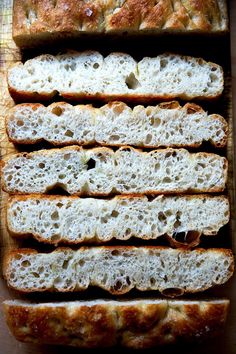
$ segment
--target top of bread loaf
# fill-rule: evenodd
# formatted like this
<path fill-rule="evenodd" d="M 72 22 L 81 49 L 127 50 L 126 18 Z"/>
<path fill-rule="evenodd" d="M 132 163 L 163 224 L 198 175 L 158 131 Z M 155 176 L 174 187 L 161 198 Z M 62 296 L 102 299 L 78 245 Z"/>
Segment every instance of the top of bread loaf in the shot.
<path fill-rule="evenodd" d="M 18 340 L 25 342 L 71 345 L 83 348 L 98 348 L 114 346 L 123 346 L 132 349 L 142 349 L 164 344 L 168 344 L 183 341 L 199 340 L 217 334 L 225 323 L 229 304 L 228 300 L 193 301 L 183 300 L 148 299 L 124 301 L 105 301 L 100 299 L 91 301 L 77 301 L 34 304 L 21 301 L 5 301 L 3 305 L 5 314 L 9 328 Z"/>
<path fill-rule="evenodd" d="M 22 63 L 16 63 L 8 72 L 8 84 L 9 90 L 14 99 L 21 100 L 35 100 L 50 99 L 57 94 L 68 99 L 98 99 L 107 101 L 117 99 L 133 101 L 148 101 L 160 99 L 166 100 L 178 97 L 182 99 L 213 99 L 221 95 L 224 85 L 223 70 L 219 65 L 197 58 L 172 54 L 164 54 L 153 57 L 145 57 L 138 62 L 128 54 L 115 52 L 110 54 L 106 57 L 95 51 L 85 51 L 62 54 L 54 56 L 50 55 L 42 55 Z"/>
<path fill-rule="evenodd" d="M 14 6 L 13 29 L 13 37 L 18 46 L 33 46 L 51 39 L 62 37 L 74 37 L 85 33 L 89 34 L 98 33 L 126 33 L 130 34 L 145 33 L 182 32 L 222 32 L 227 30 L 228 22 L 226 4 L 226 0 L 188 0 L 183 2 L 179 0 L 163 0 L 159 1 L 149 0 L 90 0 L 86 1 L 64 0 L 59 0 L 55 1 L 47 0 L 36 1 L 32 0 L 14 0 Z"/>

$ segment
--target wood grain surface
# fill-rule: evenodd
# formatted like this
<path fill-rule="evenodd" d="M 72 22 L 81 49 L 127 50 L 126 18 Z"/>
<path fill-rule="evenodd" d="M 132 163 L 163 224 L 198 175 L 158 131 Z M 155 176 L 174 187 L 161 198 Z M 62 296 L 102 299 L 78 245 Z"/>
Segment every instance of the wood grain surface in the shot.
<path fill-rule="evenodd" d="M 236 0 L 230 0 L 231 31 L 231 53 L 233 96 L 233 101 L 231 95 L 230 58 L 229 51 L 229 37 L 218 39 L 206 39 L 202 42 L 196 39 L 184 39 L 182 45 L 184 54 L 200 55 L 205 52 L 210 60 L 218 62 L 223 65 L 226 73 L 226 88 L 223 98 L 217 103 L 202 107 L 213 113 L 221 113 L 228 120 L 230 129 L 230 137 L 227 151 L 221 153 L 227 155 L 230 167 L 229 171 L 228 190 L 231 201 L 231 224 L 223 230 L 218 238 L 209 240 L 209 246 L 214 247 L 214 242 L 218 245 L 226 247 L 232 247 L 235 254 L 236 246 L 234 230 L 236 230 L 235 209 L 235 170 L 234 165 L 235 147 L 233 143 L 236 137 L 233 117 L 236 117 Z M 8 141 L 5 131 L 4 118 L 8 109 L 15 104 L 9 95 L 7 88 L 5 75 L 7 67 L 21 58 L 27 58 L 39 53 L 29 51 L 21 54 L 11 39 L 11 22 L 12 0 L 0 0 L 0 98 L 0 137 L 1 157 L 17 152 L 16 147 Z M 223 287 L 199 295 L 198 298 L 217 297 L 225 296 L 231 299 L 231 306 L 227 326 L 222 336 L 203 344 L 180 346 L 159 349 L 161 353 L 193 353 L 236 354 L 236 337 L 235 333 L 236 323 L 236 281 L 235 277 Z M 80 349 L 55 346 L 37 346 L 17 342 L 10 334 L 5 323 L 1 308 L 0 315 L 0 354 L 61 354 L 65 352 L 69 354 L 81 352 Z M 152 47 L 160 46 L 163 50 L 176 51 L 181 43 L 171 39 L 168 43 L 157 40 L 140 44 L 127 42 L 123 44 L 106 43 L 107 48 L 102 47 L 103 51 L 120 50 L 133 52 L 141 57 L 156 51 Z M 1 192 L 1 261 L 9 248 L 21 246 L 10 237 L 7 231 L 5 221 L 5 210 L 7 195 Z M 5 299 L 20 298 L 19 294 L 7 288 L 5 281 L 1 276 L 0 283 L 0 303 Z M 29 297 L 35 300 L 47 299 L 47 295 Z M 102 296 L 106 293 L 97 291 L 97 293 L 92 293 L 91 296 Z M 87 295 L 74 294 L 72 299 L 78 299 Z M 91 48 L 100 49 L 99 44 L 92 43 Z M 115 352 L 115 349 L 109 349 L 102 352 Z M 81 48 L 87 48 L 86 43 L 81 43 Z M 48 299 L 52 300 L 52 295 L 48 295 Z M 31 243 L 34 248 L 37 243 Z M 234 113 L 232 115 L 232 101 Z"/>

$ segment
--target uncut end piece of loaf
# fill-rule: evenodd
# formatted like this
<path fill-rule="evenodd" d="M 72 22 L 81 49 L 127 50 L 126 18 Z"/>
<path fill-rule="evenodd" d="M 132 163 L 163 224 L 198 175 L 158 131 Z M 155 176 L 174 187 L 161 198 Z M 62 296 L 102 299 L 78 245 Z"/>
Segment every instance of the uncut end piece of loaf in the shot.
<path fill-rule="evenodd" d="M 3 306 L 7 323 L 13 335 L 22 342 L 69 345 L 84 348 L 95 348 L 121 346 L 136 349 L 143 349 L 183 341 L 191 342 L 209 338 L 218 334 L 225 326 L 230 301 L 223 299 L 206 301 L 202 300 L 175 300 L 153 299 L 140 299 L 117 301 L 99 299 L 91 301 L 76 301 L 34 304 L 17 300 L 4 302 Z"/>
<path fill-rule="evenodd" d="M 160 34 L 172 32 L 176 33 L 194 33 L 192 32 L 214 33 L 225 32 L 228 27 L 228 22 L 227 9 L 225 0 L 198 1 L 188 0 L 183 3 L 179 0 L 165 0 L 159 1 L 141 0 L 124 0 L 120 1 L 114 0 L 93 0 L 87 1 L 65 0 L 58 0 L 54 2 L 47 0 L 36 1 L 30 0 L 14 0 L 13 23 L 13 38 L 18 46 L 26 47 L 40 45 L 57 40 L 74 39 L 85 35 L 104 34 L 133 34 L 137 35 L 144 34 Z"/>
<path fill-rule="evenodd" d="M 23 144 L 33 144 L 42 141 L 46 141 L 55 145 L 68 145 L 75 144 L 84 145 L 97 143 L 103 145 L 119 146 L 126 145 L 142 146 L 155 148 L 160 146 L 169 147 L 186 147 L 198 147 L 206 140 L 216 147 L 222 147 L 226 145 L 228 129 L 227 123 L 222 116 L 215 114 L 208 115 L 200 106 L 192 103 L 187 103 L 182 108 L 176 100 L 154 106 L 144 107 L 140 105 L 132 109 L 123 102 L 112 102 L 100 108 L 95 108 L 90 105 L 81 105 L 73 106 L 64 102 L 54 103 L 47 107 L 37 103 L 33 104 L 19 104 L 10 110 L 6 120 L 6 127 L 9 139 L 13 142 Z"/>
<path fill-rule="evenodd" d="M 60 149 L 42 150 L 36 152 L 13 155 L 2 161 L 2 181 L 3 189 L 9 193 L 45 193 L 54 187 L 59 186 L 70 194 L 85 195 L 108 195 L 116 193 L 126 194 L 131 193 L 138 194 L 142 193 L 153 194 L 188 192 L 218 192 L 224 190 L 227 177 L 227 159 L 215 154 L 201 152 L 192 154 L 183 149 L 174 149 L 154 150 L 147 153 L 130 147 L 119 148 L 115 153 L 112 149 L 103 147 L 85 150 L 77 146 L 73 146 Z"/>
<path fill-rule="evenodd" d="M 39 241 L 55 244 L 62 242 L 72 244 L 87 242 L 106 242 L 112 239 L 126 240 L 133 236 L 143 239 L 155 239 L 160 236 L 166 234 L 172 238 L 172 244 L 194 246 L 200 243 L 200 234 L 215 235 L 223 225 L 229 222 L 229 200 L 223 196 L 196 195 L 188 196 L 159 196 L 149 201 L 147 197 L 119 196 L 112 199 L 101 199 L 54 196 L 39 196 L 13 196 L 9 201 L 7 207 L 7 223 L 8 229 L 13 236 L 20 237 L 27 235 L 32 235 Z M 178 242 L 178 233 L 185 233 L 185 240 Z"/>
<path fill-rule="evenodd" d="M 42 55 L 22 63 L 17 63 L 8 70 L 8 83 L 9 91 L 15 100 L 35 100 L 50 99 L 58 93 L 62 97 L 70 99 L 95 99 L 110 100 L 115 99 L 139 101 L 149 101 L 153 99 L 170 99 L 174 98 L 189 99 L 197 98 L 204 99 L 212 99 L 221 95 L 224 85 L 223 70 L 219 65 L 196 58 L 171 54 L 163 54 L 153 58 L 146 57 L 137 63 L 130 55 L 122 53 L 112 53 L 105 58 L 98 52 L 90 51 L 86 52 L 71 53 L 54 56 L 50 55 Z"/>
<path fill-rule="evenodd" d="M 83 247 L 75 251 L 65 248 L 59 248 L 51 253 L 39 253 L 31 249 L 20 249 L 11 251 L 6 255 L 4 265 L 4 274 L 9 286 L 19 291 L 26 292 L 59 291 L 64 292 L 85 290 L 91 286 L 97 286 L 113 294 L 121 295 L 128 292 L 134 288 L 141 291 L 157 290 L 168 296 L 174 296 L 203 291 L 217 285 L 223 284 L 233 275 L 234 263 L 232 251 L 227 249 L 206 249 L 186 250 L 152 246 L 148 247 L 117 246 Z"/>

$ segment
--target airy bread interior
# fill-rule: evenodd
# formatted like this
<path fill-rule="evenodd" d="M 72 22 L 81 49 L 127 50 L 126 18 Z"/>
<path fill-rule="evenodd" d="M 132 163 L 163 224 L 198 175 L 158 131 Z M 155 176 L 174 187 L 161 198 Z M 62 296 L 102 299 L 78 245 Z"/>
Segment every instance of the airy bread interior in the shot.
<path fill-rule="evenodd" d="M 3 188 L 10 193 L 44 193 L 56 186 L 60 186 L 71 194 L 98 195 L 108 195 L 112 193 L 126 194 L 131 193 L 163 193 L 191 191 L 200 192 L 214 192 L 224 190 L 227 176 L 227 162 L 226 158 L 210 153 L 200 153 L 192 154 L 183 149 L 175 149 L 153 150 L 147 153 L 128 147 L 121 148 L 116 151 L 104 147 L 85 150 L 79 147 L 73 146 L 68 148 L 45 150 L 29 153 L 24 153 L 9 157 L 3 164 L 2 172 Z"/>
<path fill-rule="evenodd" d="M 110 247 L 95 247 L 81 248 L 75 251 L 65 248 L 47 254 L 35 252 L 31 250 L 17 250 L 9 254 L 6 260 L 4 273 L 9 285 L 15 289 L 26 292 L 51 290 L 56 291 L 75 291 L 84 290 L 91 286 L 97 286 L 106 290 L 113 294 L 125 294 L 133 288 L 143 291 L 152 290 L 158 290 L 166 295 L 173 296 L 180 295 L 186 292 L 198 292 L 226 282 L 233 274 L 233 256 L 231 250 L 219 249 L 210 249 L 206 250 L 200 249 L 189 251 L 181 249 L 177 249 L 154 247 Z"/>
<path fill-rule="evenodd" d="M 30 97 L 49 98 L 58 93 L 63 97 L 76 98 L 101 98 L 105 99 L 118 98 L 134 99 L 171 98 L 178 97 L 183 99 L 202 98 L 213 98 L 218 96 L 222 93 L 224 84 L 223 71 L 219 65 L 207 62 L 202 59 L 172 54 L 163 54 L 153 58 L 146 57 L 137 63 L 130 55 L 122 53 L 112 53 L 104 58 L 99 52 L 90 51 L 63 54 L 55 56 L 49 55 L 42 55 L 27 61 L 23 64 L 19 63 L 8 70 L 8 84 L 11 93 L 21 98 Z"/>
<path fill-rule="evenodd" d="M 67 103 L 63 102 L 54 103 L 47 107 L 40 104 L 21 104 L 17 105 L 10 110 L 6 122 L 7 131 L 10 139 L 14 142 L 28 144 L 36 143 L 42 140 L 58 145 L 77 144 L 82 145 L 98 143 L 102 145 L 115 145 L 113 146 L 129 145 L 150 147 L 191 146 L 196 147 L 200 146 L 203 141 L 208 141 L 216 147 L 221 147 L 225 145 L 227 140 L 227 124 L 222 116 L 215 114 L 209 115 L 199 106 L 192 103 L 188 103 L 181 107 L 178 102 L 173 101 L 154 106 L 143 107 L 142 105 L 136 106 L 132 109 L 122 102 L 112 102 L 100 108 L 95 108 L 89 105 L 81 105 L 73 106 Z"/>
<path fill-rule="evenodd" d="M 175 239 L 176 233 L 186 233 L 186 243 L 197 245 L 200 234 L 213 235 L 217 233 L 221 227 L 229 221 L 229 203 L 226 197 L 222 196 L 193 195 L 189 196 L 165 196 L 161 195 L 150 201 L 146 196 L 138 197 L 130 196 L 118 197 L 111 199 L 80 198 L 55 196 L 20 196 L 11 198 L 8 204 L 7 213 L 7 223 L 9 231 L 16 236 L 27 235 L 32 235 L 39 241 L 56 244 L 60 242 L 72 243 L 93 242 L 105 242 L 113 239 L 126 240 L 133 236 L 143 239 L 155 239 L 162 235 L 167 234 Z M 196 231 L 196 238 L 187 239 L 188 232 Z"/>

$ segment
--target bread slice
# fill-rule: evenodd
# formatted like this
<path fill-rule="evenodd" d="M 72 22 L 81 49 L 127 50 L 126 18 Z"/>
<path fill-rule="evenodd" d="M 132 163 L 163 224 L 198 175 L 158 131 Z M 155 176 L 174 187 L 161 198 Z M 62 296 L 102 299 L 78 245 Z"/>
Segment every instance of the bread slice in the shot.
<path fill-rule="evenodd" d="M 162 146 L 167 147 L 199 147 L 203 141 L 208 141 L 216 147 L 222 147 L 226 145 L 228 128 L 227 123 L 224 118 L 216 114 L 208 115 L 199 105 L 188 103 L 181 107 L 177 101 L 162 103 L 157 106 L 150 106 L 146 108 L 142 106 L 136 106 L 132 109 L 122 102 L 112 102 L 100 108 L 95 108 L 90 105 L 81 105 L 73 106 L 64 102 L 58 102 L 46 107 L 41 104 L 18 104 L 10 110 L 6 120 L 6 127 L 9 139 L 14 143 L 27 144 L 33 144 L 42 141 L 46 141 L 55 145 L 66 145 L 77 144 L 82 145 L 95 144 L 116 146 L 129 145 L 153 148 Z"/>
<path fill-rule="evenodd" d="M 227 177 L 227 162 L 226 158 L 210 153 L 202 153 L 191 154 L 185 149 L 174 149 L 154 150 L 147 153 L 128 147 L 121 148 L 115 152 L 108 148 L 103 147 L 85 150 L 77 146 L 73 146 L 60 149 L 42 150 L 36 152 L 19 154 L 10 156 L 2 162 L 2 181 L 3 189 L 9 193 L 45 193 L 56 186 L 60 186 L 70 194 L 85 195 L 108 195 L 116 193 L 126 194 L 131 193 L 138 194 L 142 193 L 153 194 L 188 192 L 218 192 L 224 190 Z"/>
<path fill-rule="evenodd" d="M 183 341 L 191 342 L 201 339 L 207 339 L 218 334 L 224 328 L 229 307 L 229 300 L 223 299 L 204 301 L 206 300 L 175 300 L 153 299 L 139 299 L 118 301 L 112 300 L 98 300 L 89 301 L 57 302 L 36 304 L 17 300 L 4 302 L 3 306 L 7 323 L 12 334 L 19 340 L 23 342 L 46 344 L 69 345 L 84 348 L 97 348 L 117 346 L 127 347 L 131 349 L 143 349 Z"/>
<path fill-rule="evenodd" d="M 186 293 L 193 293 L 203 291 L 217 285 L 224 284 L 233 275 L 234 261 L 232 251 L 227 249 L 197 249 L 193 251 L 152 246 L 152 247 L 117 246 L 101 247 L 83 247 L 75 251 L 65 248 L 59 248 L 50 253 L 39 253 L 31 249 L 18 249 L 6 255 L 4 267 L 4 274 L 9 286 L 19 291 L 26 292 L 59 291 L 64 292 L 85 290 L 91 286 L 97 286 L 113 294 L 121 295 L 135 288 L 141 291 L 157 290 L 168 296 L 177 296 Z"/>
<path fill-rule="evenodd" d="M 149 201 L 146 196 L 118 196 L 112 199 L 100 199 L 56 196 L 31 196 L 14 196 L 10 198 L 7 207 L 7 225 L 11 234 L 16 237 L 22 237 L 26 235 L 31 235 L 39 241 L 55 244 L 62 242 L 70 244 L 76 244 L 84 242 L 106 242 L 113 239 L 126 240 L 133 236 L 143 239 L 154 239 L 167 233 L 172 239 L 172 244 L 179 246 L 180 242 L 177 241 L 179 233 L 185 233 L 185 239 L 180 245 L 196 246 L 200 242 L 200 234 L 215 235 L 223 225 L 229 222 L 229 200 L 223 196 L 196 195 L 184 196 L 159 196 Z"/>
<path fill-rule="evenodd" d="M 88 51 L 63 54 L 55 56 L 49 55 L 42 55 L 22 63 L 17 63 L 8 70 L 8 82 L 9 90 L 14 99 L 23 101 L 34 100 L 50 99 L 58 93 L 62 97 L 75 100 L 86 99 L 118 100 L 147 101 L 162 99 L 168 100 L 176 97 L 187 100 L 195 98 L 204 99 L 212 99 L 221 95 L 224 85 L 223 70 L 219 65 L 196 58 L 171 54 L 163 54 L 153 58 L 146 57 L 137 63 L 130 55 L 122 53 L 112 53 L 106 57 L 95 51 Z"/>
<path fill-rule="evenodd" d="M 21 47 L 33 47 L 53 43 L 57 40 L 66 41 L 70 39 L 74 40 L 89 35 L 102 34 L 131 35 L 177 33 L 208 33 L 212 34 L 225 32 L 228 28 L 228 20 L 226 2 L 225 0 L 215 0 L 199 2 L 188 0 L 182 4 L 180 0 L 163 0 L 158 2 L 147 0 L 125 0 L 119 1 L 115 0 L 109 1 L 100 0 L 84 1 L 66 0 L 53 2 L 48 0 L 39 1 L 27 0 L 14 0 L 13 23 L 13 37 L 17 45 Z"/>

